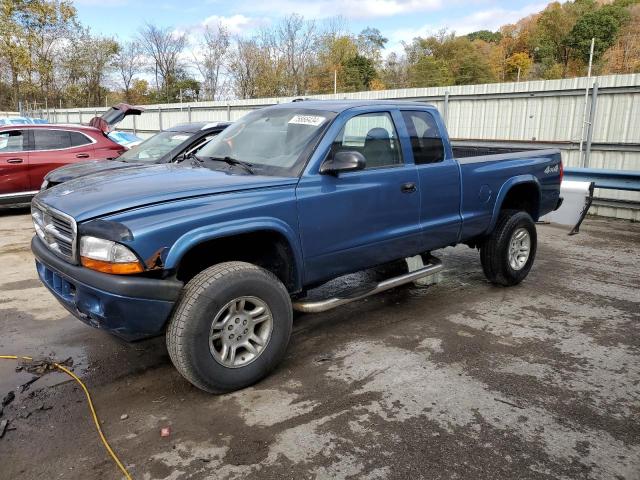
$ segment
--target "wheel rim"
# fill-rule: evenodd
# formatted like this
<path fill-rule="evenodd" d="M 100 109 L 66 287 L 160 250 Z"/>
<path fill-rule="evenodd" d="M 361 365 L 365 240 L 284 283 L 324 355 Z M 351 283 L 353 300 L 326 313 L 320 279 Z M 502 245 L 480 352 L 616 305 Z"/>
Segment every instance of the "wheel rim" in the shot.
<path fill-rule="evenodd" d="M 265 349 L 270 339 L 273 328 L 273 318 L 270 310 L 266 303 L 257 297 L 243 296 L 234 299 L 226 304 L 216 315 L 212 323 L 209 339 L 210 352 L 216 361 L 225 367 L 234 368 L 242 367 L 251 363 L 257 359 Z"/>
<path fill-rule="evenodd" d="M 529 258 L 531 249 L 531 237 L 528 230 L 524 228 L 518 228 L 513 234 L 510 240 L 508 258 L 510 267 L 514 270 L 520 270 L 525 266 Z"/>

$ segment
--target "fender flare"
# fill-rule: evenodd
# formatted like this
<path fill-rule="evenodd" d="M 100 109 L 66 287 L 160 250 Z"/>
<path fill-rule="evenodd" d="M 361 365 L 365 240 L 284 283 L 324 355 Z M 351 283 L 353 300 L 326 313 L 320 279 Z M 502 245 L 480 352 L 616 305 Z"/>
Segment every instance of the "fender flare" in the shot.
<path fill-rule="evenodd" d="M 499 216 L 501 208 L 505 198 L 511 189 L 515 186 L 525 184 L 531 184 L 535 185 L 538 195 L 538 205 L 541 201 L 541 185 L 537 178 L 531 174 L 523 174 L 525 175 L 520 175 L 509 178 L 501 187 L 498 193 L 493 209 L 492 217 L 487 232 L 491 232 L 494 228 Z"/>
<path fill-rule="evenodd" d="M 303 258 L 297 235 L 286 222 L 275 218 L 263 217 L 257 217 L 248 219 L 236 220 L 203 226 L 188 232 L 179 237 L 168 251 L 165 262 L 165 268 L 170 269 L 176 268 L 185 254 L 194 247 L 204 242 L 236 235 L 262 231 L 270 231 L 282 235 L 288 243 L 294 256 L 294 275 L 296 287 L 302 287 L 303 269 Z"/>

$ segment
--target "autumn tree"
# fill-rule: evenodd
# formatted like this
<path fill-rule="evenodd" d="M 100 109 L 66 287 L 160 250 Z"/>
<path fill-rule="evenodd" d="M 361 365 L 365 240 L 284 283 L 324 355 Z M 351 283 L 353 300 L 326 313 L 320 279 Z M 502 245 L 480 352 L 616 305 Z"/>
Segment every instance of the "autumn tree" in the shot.
<path fill-rule="evenodd" d="M 282 19 L 273 33 L 271 40 L 285 67 L 285 73 L 284 80 L 287 94 L 292 95 L 304 94 L 307 89 L 307 77 L 316 56 L 318 41 L 316 30 L 316 25 L 314 21 L 306 20 L 301 15 L 293 14 Z"/>
<path fill-rule="evenodd" d="M 606 5 L 594 11 L 589 12 L 578 19 L 567 36 L 566 41 L 566 45 L 572 49 L 575 56 L 584 62 L 588 62 L 590 54 L 591 39 L 595 39 L 594 46 L 594 59 L 597 61 L 604 53 L 609 48 L 616 42 L 618 31 L 630 18 L 630 14 L 625 8 L 614 5 Z"/>
<path fill-rule="evenodd" d="M 376 67 L 381 65 L 382 59 L 382 51 L 385 47 L 388 41 L 377 28 L 367 27 L 359 33 L 355 39 L 355 43 L 357 47 L 359 55 L 366 58 L 372 62 Z"/>
<path fill-rule="evenodd" d="M 172 97 L 170 92 L 174 90 L 174 84 L 177 79 L 178 73 L 182 67 L 181 55 L 187 44 L 187 38 L 185 34 L 175 32 L 170 28 L 163 28 L 147 23 L 140 29 L 138 38 L 140 45 L 144 52 L 152 61 L 151 70 L 154 75 L 157 92 L 163 92 L 165 101 L 174 101 L 176 97 Z"/>
<path fill-rule="evenodd" d="M 640 5 L 634 5 L 629 9 L 630 18 L 626 25 L 620 30 L 618 38 L 614 44 L 605 52 L 602 59 L 603 61 L 602 73 L 608 74 L 617 73 L 636 73 L 640 72 Z"/>
<path fill-rule="evenodd" d="M 192 52 L 194 63 L 203 80 L 203 85 L 205 96 L 212 100 L 219 98 L 222 92 L 222 79 L 226 69 L 231 45 L 231 39 L 228 28 L 219 22 L 216 26 L 206 25 L 202 31 L 197 49 Z"/>
<path fill-rule="evenodd" d="M 133 102 L 133 96 L 131 92 L 131 88 L 136 75 L 141 74 L 146 64 L 142 49 L 138 41 L 132 40 L 133 41 L 124 42 L 118 45 L 113 57 L 111 64 L 118 79 L 118 82 L 123 90 L 125 100 L 128 102 Z"/>

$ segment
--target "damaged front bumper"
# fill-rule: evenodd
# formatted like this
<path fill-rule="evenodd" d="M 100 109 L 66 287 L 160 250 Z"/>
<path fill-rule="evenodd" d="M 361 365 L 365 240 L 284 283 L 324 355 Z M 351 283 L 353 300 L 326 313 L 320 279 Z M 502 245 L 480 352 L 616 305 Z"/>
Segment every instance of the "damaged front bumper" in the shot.
<path fill-rule="evenodd" d="M 96 328 L 103 329 L 127 341 L 133 341 L 161 334 L 183 287 L 183 283 L 176 280 L 113 275 L 106 274 L 68 263 L 51 252 L 38 237 L 33 237 L 31 247 L 36 259 L 36 266 L 40 279 L 62 305 L 71 313 L 85 323 Z"/>

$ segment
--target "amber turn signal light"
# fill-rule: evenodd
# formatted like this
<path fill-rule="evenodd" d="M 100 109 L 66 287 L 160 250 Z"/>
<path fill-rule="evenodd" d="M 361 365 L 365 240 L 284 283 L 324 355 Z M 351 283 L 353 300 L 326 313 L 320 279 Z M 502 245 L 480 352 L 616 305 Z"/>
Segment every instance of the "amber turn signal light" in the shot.
<path fill-rule="evenodd" d="M 92 259 L 87 257 L 81 256 L 81 264 L 85 267 L 97 271 L 110 274 L 118 274 L 122 275 L 139 273 L 145 271 L 140 263 L 141 262 L 114 263 Z"/>

